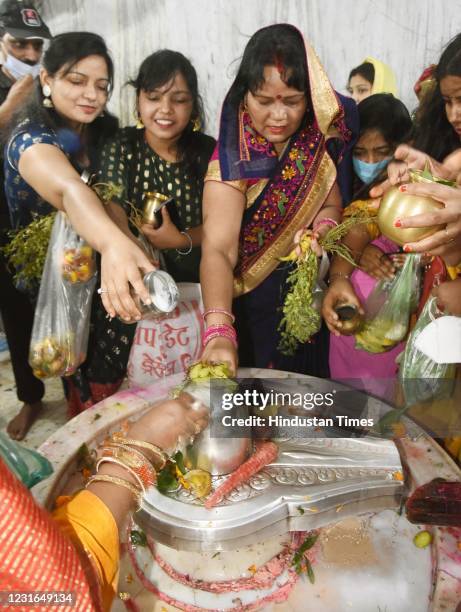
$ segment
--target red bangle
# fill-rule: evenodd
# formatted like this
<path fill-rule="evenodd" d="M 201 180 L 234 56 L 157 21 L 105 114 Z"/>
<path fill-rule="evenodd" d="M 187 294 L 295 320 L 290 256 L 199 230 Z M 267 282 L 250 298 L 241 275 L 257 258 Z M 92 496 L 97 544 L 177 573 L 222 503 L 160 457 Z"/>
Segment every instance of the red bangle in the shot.
<path fill-rule="evenodd" d="M 230 312 L 224 309 L 216 308 L 206 310 L 203 315 L 203 319 L 205 320 L 208 315 L 211 314 L 222 314 L 230 318 L 232 325 L 235 321 L 235 316 Z"/>
<path fill-rule="evenodd" d="M 223 325 L 212 325 L 206 329 L 203 340 L 203 348 L 213 339 L 219 337 L 223 337 L 229 340 L 233 343 L 234 347 L 237 348 L 237 337 L 235 329 L 229 325 L 221 324 Z"/>

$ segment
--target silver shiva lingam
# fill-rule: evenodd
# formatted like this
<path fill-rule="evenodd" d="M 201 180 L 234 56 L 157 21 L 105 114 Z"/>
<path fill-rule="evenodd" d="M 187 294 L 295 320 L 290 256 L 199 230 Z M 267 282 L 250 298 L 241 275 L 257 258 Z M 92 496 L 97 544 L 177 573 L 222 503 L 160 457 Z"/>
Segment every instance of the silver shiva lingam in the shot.
<path fill-rule="evenodd" d="M 319 437 L 274 439 L 279 448 L 277 459 L 227 495 L 218 506 L 210 510 L 205 508 L 202 501 L 196 499 L 191 491 L 183 488 L 165 496 L 154 487 L 148 491 L 135 518 L 139 526 L 155 540 L 173 548 L 192 551 L 235 550 L 240 546 L 263 541 L 266 537 L 317 528 L 337 520 L 339 506 L 343 517 L 400 507 L 405 484 L 394 475 L 403 473 L 398 450 L 393 441 L 369 436 L 359 438 Z M 187 451 L 193 466 L 208 470 L 212 475 L 213 489 L 218 485 L 247 458 L 252 444 L 249 438 L 213 438 L 208 427 Z M 382 412 L 388 407 L 377 399 L 368 397 L 368 411 Z M 218 406 L 211 404 L 210 420 L 217 418 Z"/>
<path fill-rule="evenodd" d="M 182 610 L 258 610 L 270 602 L 286 601 L 299 578 L 299 560 L 306 562 L 300 552 L 311 546 L 309 554 L 316 555 L 315 542 L 319 528 L 359 514 L 367 514 L 400 507 L 404 488 L 401 463 L 397 448 L 392 441 L 365 436 L 358 438 L 314 437 L 276 439 L 279 454 L 275 460 L 224 497 L 218 506 L 208 510 L 188 489 L 182 488 L 166 495 L 153 488 L 149 489 L 133 518 L 135 531 L 140 527 L 147 535 L 147 547 L 131 545 L 130 558 L 136 573 L 145 587 L 166 602 Z M 251 454 L 253 441 L 249 438 L 213 438 L 208 427 L 185 453 L 193 467 L 201 467 L 210 471 L 214 489 Z M 218 418 L 218 406 L 211 401 L 210 420 Z M 371 411 L 383 403 L 373 398 L 367 398 Z"/>

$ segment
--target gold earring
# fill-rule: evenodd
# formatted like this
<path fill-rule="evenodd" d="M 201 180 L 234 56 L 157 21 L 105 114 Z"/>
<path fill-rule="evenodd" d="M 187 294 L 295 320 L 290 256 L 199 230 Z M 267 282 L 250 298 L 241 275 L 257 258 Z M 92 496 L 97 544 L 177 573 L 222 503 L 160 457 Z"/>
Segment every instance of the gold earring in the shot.
<path fill-rule="evenodd" d="M 136 105 L 133 112 L 134 117 L 136 121 L 136 129 L 142 129 L 145 127 L 140 116 L 139 110 L 138 109 Z"/>
<path fill-rule="evenodd" d="M 195 133 L 196 132 L 200 131 L 201 127 L 201 122 L 199 116 L 192 121 L 192 129 Z"/>
<path fill-rule="evenodd" d="M 42 104 L 44 107 L 49 109 L 54 107 L 54 105 L 51 99 L 51 89 L 49 85 L 45 84 L 42 88 L 42 93 L 44 97 Z"/>

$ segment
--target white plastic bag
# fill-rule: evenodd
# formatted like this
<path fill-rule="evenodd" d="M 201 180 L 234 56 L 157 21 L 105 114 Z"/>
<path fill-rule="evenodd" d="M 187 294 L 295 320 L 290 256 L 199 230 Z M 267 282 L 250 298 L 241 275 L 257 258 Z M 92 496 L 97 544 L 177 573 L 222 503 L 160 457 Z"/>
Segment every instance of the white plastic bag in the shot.
<path fill-rule="evenodd" d="M 138 322 L 128 362 L 128 375 L 129 385 L 145 387 L 164 377 L 186 371 L 190 364 L 198 360 L 202 351 L 203 327 L 203 307 L 200 284 L 196 283 L 178 283 L 180 297 L 177 306 L 173 312 L 159 318 L 145 318 Z"/>
<path fill-rule="evenodd" d="M 34 319 L 29 357 L 29 362 L 36 377 L 41 378 L 72 375 L 86 357 L 92 296 L 96 280 L 95 255 L 93 249 L 75 233 L 65 213 L 59 211 L 54 222 L 42 277 Z"/>

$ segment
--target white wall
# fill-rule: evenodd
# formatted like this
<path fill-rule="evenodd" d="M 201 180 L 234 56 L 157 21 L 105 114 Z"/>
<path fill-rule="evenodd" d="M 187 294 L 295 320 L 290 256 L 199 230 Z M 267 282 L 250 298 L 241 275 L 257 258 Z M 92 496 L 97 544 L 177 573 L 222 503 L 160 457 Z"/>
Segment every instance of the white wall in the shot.
<path fill-rule="evenodd" d="M 72 30 L 89 30 L 103 35 L 112 51 L 116 68 L 116 85 L 111 107 L 125 123 L 132 122 L 134 103 L 130 88 L 119 89 L 128 78 L 135 76 L 141 60 L 156 49 L 169 48 L 180 51 L 189 57 L 197 69 L 208 115 L 208 132 L 216 135 L 220 107 L 248 38 L 260 27 L 277 22 L 289 22 L 299 27 L 315 48 L 336 88 L 343 93 L 349 70 L 360 63 L 369 54 L 389 64 L 396 73 L 401 98 L 411 110 L 417 103 L 411 87 L 425 66 L 436 62 L 445 43 L 461 30 L 461 0 L 44 0 L 40 3 L 42 14 L 54 34 Z"/>

